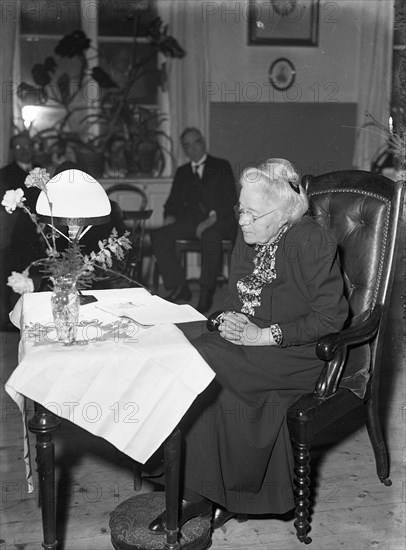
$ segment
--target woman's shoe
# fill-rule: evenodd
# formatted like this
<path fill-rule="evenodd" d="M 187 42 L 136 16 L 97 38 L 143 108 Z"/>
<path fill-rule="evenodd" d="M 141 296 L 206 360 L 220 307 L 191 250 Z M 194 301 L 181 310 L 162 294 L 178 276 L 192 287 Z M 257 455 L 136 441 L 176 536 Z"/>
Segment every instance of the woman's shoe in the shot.
<path fill-rule="evenodd" d="M 206 500 L 195 502 L 191 502 L 183 499 L 181 503 L 181 509 L 178 524 L 179 529 L 190 520 L 195 517 L 210 518 L 212 514 L 212 505 L 210 501 Z M 149 524 L 148 529 L 150 533 L 162 535 L 166 533 L 166 511 L 164 511 L 154 520 Z"/>
<path fill-rule="evenodd" d="M 212 522 L 212 528 L 213 530 L 217 529 L 221 527 L 230 519 L 237 516 L 237 514 L 229 511 L 224 508 L 217 507 L 214 512 Z"/>

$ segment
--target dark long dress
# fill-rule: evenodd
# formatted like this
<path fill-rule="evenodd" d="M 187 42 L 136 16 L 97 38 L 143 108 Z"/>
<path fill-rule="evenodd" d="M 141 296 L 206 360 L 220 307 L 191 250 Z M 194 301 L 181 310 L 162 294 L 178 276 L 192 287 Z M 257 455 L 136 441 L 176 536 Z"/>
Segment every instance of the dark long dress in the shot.
<path fill-rule="evenodd" d="M 347 316 L 348 306 L 343 294 L 343 281 L 336 259 L 336 245 L 332 236 L 308 216 L 287 231 L 280 241 L 275 256 L 276 278 L 262 289 L 260 306 L 256 308 L 253 322 L 259 326 L 268 326 L 278 322 L 283 334 L 282 346 L 239 346 L 225 340 L 217 333 L 209 333 L 202 322 L 180 325 L 185 334 L 216 373 L 216 378 L 206 391 L 197 399 L 185 418 L 183 428 L 185 448 L 183 468 L 185 486 L 234 512 L 254 514 L 276 513 L 281 514 L 293 509 L 293 456 L 286 423 L 286 411 L 290 404 L 302 394 L 312 391 L 323 364 L 315 356 L 315 342 L 321 335 L 341 330 Z M 226 309 L 240 311 L 242 305 L 236 287 L 237 281 L 254 270 L 255 247 L 246 245 L 239 234 L 231 261 L 229 291 Z"/>

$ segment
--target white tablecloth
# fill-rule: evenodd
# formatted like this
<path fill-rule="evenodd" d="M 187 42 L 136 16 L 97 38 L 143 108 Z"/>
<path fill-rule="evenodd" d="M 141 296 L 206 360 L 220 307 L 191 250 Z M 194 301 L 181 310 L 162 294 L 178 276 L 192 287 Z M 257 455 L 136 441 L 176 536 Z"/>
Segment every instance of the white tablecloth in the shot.
<path fill-rule="evenodd" d="M 151 456 L 171 433 L 197 396 L 210 384 L 215 374 L 178 328 L 172 324 L 142 327 L 131 321 L 121 319 L 97 308 L 105 300 L 115 298 L 119 301 L 136 300 L 144 289 L 117 289 L 90 292 L 100 301 L 80 307 L 80 323 L 77 342 L 71 346 L 55 342 L 49 292 L 26 294 L 21 297 L 10 315 L 12 322 L 20 328 L 19 363 L 4 388 L 24 413 L 24 397 L 30 398 L 65 419 L 108 441 L 136 461 L 143 463 Z"/>

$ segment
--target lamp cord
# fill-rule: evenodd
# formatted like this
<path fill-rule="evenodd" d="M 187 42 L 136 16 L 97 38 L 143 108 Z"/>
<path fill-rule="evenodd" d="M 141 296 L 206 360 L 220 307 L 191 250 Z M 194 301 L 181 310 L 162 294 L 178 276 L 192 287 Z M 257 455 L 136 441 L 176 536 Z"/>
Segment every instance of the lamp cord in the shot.
<path fill-rule="evenodd" d="M 150 293 L 151 293 L 151 291 L 139 282 L 129 277 L 128 276 L 106 267 L 104 267 L 103 270 L 104 270 L 111 273 L 123 278 L 134 284 L 138 287 L 142 288 L 146 290 Z"/>

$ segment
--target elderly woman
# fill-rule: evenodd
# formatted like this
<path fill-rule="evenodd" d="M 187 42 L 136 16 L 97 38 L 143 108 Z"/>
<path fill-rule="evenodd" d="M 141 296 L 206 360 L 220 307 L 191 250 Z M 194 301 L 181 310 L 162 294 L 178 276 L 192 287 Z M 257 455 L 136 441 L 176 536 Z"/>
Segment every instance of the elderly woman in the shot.
<path fill-rule="evenodd" d="M 315 354 L 315 343 L 322 335 L 341 330 L 347 317 L 348 306 L 343 294 L 343 281 L 336 256 L 336 244 L 332 235 L 307 214 L 308 200 L 300 183 L 299 173 L 291 163 L 283 159 L 271 159 L 258 167 L 245 169 L 241 177 L 239 203 L 236 208 L 240 229 L 232 255 L 226 311 L 216 313 L 209 321 L 209 327 L 219 328 L 217 332 L 209 332 L 200 324 L 185 324 L 180 327 L 216 373 L 216 379 L 196 401 L 186 417 L 183 429 L 185 448 L 183 467 L 183 497 L 179 525 L 198 515 L 210 517 L 215 502 L 213 527 L 217 528 L 235 514 L 283 514 L 293 508 L 293 456 L 286 421 L 286 410 L 300 395 L 311 392 L 322 369 L 322 363 Z M 165 512 L 150 524 L 151 532 L 162 533 L 165 528 Z"/>

